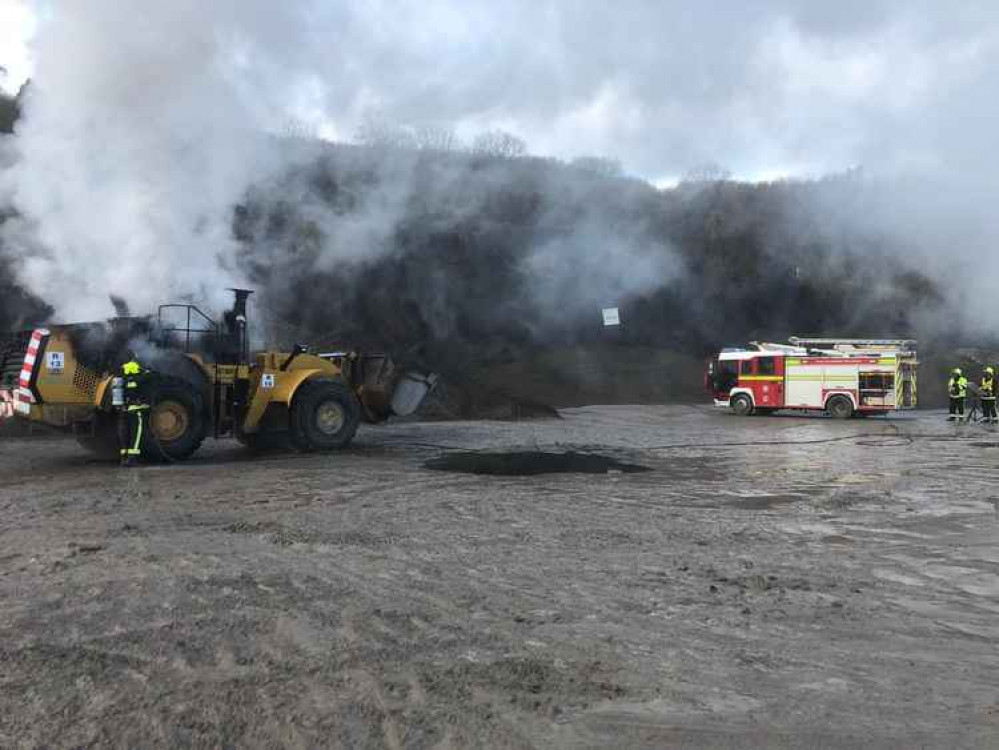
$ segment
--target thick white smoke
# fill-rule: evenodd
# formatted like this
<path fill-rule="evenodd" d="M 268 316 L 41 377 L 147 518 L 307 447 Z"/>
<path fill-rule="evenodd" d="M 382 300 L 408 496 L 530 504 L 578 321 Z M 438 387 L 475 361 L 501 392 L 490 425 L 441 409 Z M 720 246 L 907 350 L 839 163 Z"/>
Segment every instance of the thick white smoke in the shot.
<path fill-rule="evenodd" d="M 249 182 L 266 174 L 274 163 L 266 130 L 273 115 L 270 102 L 253 87 L 257 52 L 297 33 L 278 4 L 252 1 L 137 3 L 126 0 L 70 0 L 57 4 L 36 39 L 34 76 L 24 99 L 24 116 L 14 140 L 18 163 L 5 173 L 5 192 L 22 217 L 5 225 L 5 237 L 22 258 L 21 280 L 69 320 L 106 317 L 109 292 L 126 298 L 134 310 L 147 310 L 172 295 L 189 295 L 210 301 L 239 278 L 227 264 L 232 255 L 231 211 Z"/>

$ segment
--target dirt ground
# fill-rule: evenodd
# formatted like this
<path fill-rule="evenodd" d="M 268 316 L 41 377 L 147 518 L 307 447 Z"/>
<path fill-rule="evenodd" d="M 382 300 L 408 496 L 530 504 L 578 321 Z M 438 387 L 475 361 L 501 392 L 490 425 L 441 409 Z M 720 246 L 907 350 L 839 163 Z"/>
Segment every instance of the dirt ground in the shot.
<path fill-rule="evenodd" d="M 999 748 L 999 436 L 987 428 L 947 424 L 939 413 L 841 422 L 804 416 L 739 418 L 705 407 L 583 407 L 543 422 L 408 423 L 363 429 L 349 452 L 329 456 L 281 454 L 250 459 L 233 441 L 214 442 L 189 463 L 126 471 L 94 461 L 72 442 L 49 439 L 0 440 L 0 747 L 399 748 Z M 423 468 L 450 450 L 591 451 L 653 471 L 516 477 L 451 473 Z"/>

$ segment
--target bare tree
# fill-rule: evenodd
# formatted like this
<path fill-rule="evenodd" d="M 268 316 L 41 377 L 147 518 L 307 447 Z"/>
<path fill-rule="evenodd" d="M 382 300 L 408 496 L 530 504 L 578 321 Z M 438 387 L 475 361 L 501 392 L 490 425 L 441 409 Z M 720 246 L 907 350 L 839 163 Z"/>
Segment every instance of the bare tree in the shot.
<path fill-rule="evenodd" d="M 620 161 L 611 158 L 594 156 L 583 156 L 572 160 L 569 166 L 605 177 L 620 177 L 623 173 L 623 169 Z"/>
<path fill-rule="evenodd" d="M 411 129 L 390 124 L 379 118 L 368 118 L 363 121 L 358 129 L 355 140 L 362 145 L 376 147 L 406 149 L 417 149 L 417 138 Z"/>
<path fill-rule="evenodd" d="M 708 183 L 724 182 L 731 179 L 731 172 L 714 162 L 706 162 L 690 169 L 685 173 L 681 179 L 681 184 L 690 184 L 694 185 Z"/>
<path fill-rule="evenodd" d="M 300 140 L 317 140 L 319 136 L 318 128 L 314 124 L 308 123 L 297 118 L 288 118 L 280 129 L 279 135 L 284 138 Z"/>
<path fill-rule="evenodd" d="M 517 158 L 526 154 L 526 144 L 524 140 L 512 134 L 499 130 L 493 130 L 481 134 L 474 139 L 472 149 L 474 154 L 506 158 Z"/>
<path fill-rule="evenodd" d="M 0 133 L 13 133 L 14 125 L 18 118 L 19 114 L 18 102 L 15 98 L 9 97 L 0 90 Z"/>
<path fill-rule="evenodd" d="M 462 150 L 463 145 L 454 131 L 446 128 L 431 126 L 426 126 L 416 129 L 414 136 L 417 148 L 424 150 L 451 152 Z"/>

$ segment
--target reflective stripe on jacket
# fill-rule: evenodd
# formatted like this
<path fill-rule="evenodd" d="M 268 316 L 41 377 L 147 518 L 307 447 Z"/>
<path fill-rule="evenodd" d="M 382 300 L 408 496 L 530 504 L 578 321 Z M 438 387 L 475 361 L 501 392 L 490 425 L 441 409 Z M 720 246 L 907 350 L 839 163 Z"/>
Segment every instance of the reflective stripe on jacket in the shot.
<path fill-rule="evenodd" d="M 134 360 L 130 360 L 122 365 L 121 369 L 124 382 L 126 404 L 130 406 L 144 404 L 148 401 L 148 389 L 149 371 L 143 368 L 140 363 Z"/>
<path fill-rule="evenodd" d="M 995 398 L 994 382 L 994 378 L 988 376 L 982 377 L 980 388 L 980 394 L 982 398 Z"/>
<path fill-rule="evenodd" d="M 962 398 L 966 397 L 967 393 L 967 377 L 961 376 L 956 378 L 954 377 L 950 378 L 948 385 L 948 390 L 951 397 Z"/>

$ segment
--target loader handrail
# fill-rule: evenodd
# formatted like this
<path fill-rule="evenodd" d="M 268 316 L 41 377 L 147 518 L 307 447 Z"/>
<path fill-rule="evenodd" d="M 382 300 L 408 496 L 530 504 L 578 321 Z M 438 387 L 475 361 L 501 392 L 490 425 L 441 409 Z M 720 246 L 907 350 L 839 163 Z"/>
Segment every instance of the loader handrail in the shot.
<path fill-rule="evenodd" d="M 217 323 L 195 305 L 173 303 L 159 306 L 157 315 L 158 329 L 161 334 L 174 333 L 185 333 L 185 352 L 190 353 L 191 334 L 209 334 L 214 337 L 213 346 L 217 344 L 219 332 Z M 164 311 L 171 309 L 181 309 L 186 311 L 186 326 L 164 326 L 163 315 Z M 192 313 L 195 317 L 195 322 L 202 322 L 207 327 L 201 328 L 192 327 Z"/>

